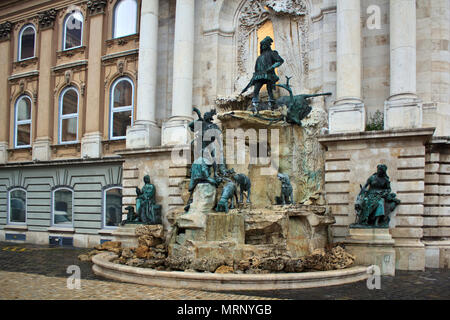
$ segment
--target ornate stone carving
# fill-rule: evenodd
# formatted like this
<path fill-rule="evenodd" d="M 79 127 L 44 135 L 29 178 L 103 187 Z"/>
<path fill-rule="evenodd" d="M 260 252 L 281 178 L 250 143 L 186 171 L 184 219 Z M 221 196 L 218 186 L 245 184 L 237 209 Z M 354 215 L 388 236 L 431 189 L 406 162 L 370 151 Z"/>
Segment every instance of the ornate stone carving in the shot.
<path fill-rule="evenodd" d="M 34 58 L 29 59 L 22 61 L 17 61 L 13 62 L 13 70 L 16 70 L 21 68 L 25 68 L 31 65 L 33 65 L 37 66 L 38 58 L 36 57 Z"/>
<path fill-rule="evenodd" d="M 19 91 L 22 95 L 24 93 L 25 89 L 25 84 L 26 86 L 25 80 L 20 80 L 19 85 Z"/>
<path fill-rule="evenodd" d="M 67 70 L 64 75 L 65 79 L 66 86 L 67 85 L 69 85 L 71 81 L 72 77 L 72 71 L 68 70 Z"/>
<path fill-rule="evenodd" d="M 123 75 L 124 72 L 125 62 L 124 60 L 119 60 L 117 63 L 117 69 L 119 74 L 122 75 Z"/>
<path fill-rule="evenodd" d="M 249 43 L 251 34 L 255 32 L 260 26 L 268 20 L 270 20 L 274 23 L 283 23 L 284 16 L 291 17 L 291 19 L 297 23 L 298 27 L 298 34 L 301 39 L 300 43 L 301 69 L 303 74 L 307 74 L 309 70 L 309 30 L 308 7 L 305 0 L 249 0 L 242 8 L 239 16 L 238 25 L 237 41 L 238 53 L 237 57 L 238 77 L 245 77 L 245 75 L 251 73 L 249 59 L 253 59 L 249 51 Z M 275 43 L 279 37 L 275 33 Z M 281 39 L 286 35 L 279 35 Z M 276 29 L 274 24 L 274 32 Z"/>
<path fill-rule="evenodd" d="M 8 21 L 7 22 L 0 24 L 0 41 L 10 40 L 10 35 L 12 27 L 12 23 Z"/>
<path fill-rule="evenodd" d="M 51 9 L 44 12 L 38 14 L 38 22 L 41 30 L 47 29 L 49 28 L 53 28 L 55 19 L 56 19 L 57 13 L 58 12 L 54 9 Z"/>
<path fill-rule="evenodd" d="M 261 25 L 269 18 L 269 12 L 265 9 L 263 4 L 261 0 L 251 0 L 242 8 L 239 20 L 238 47 L 238 70 L 239 74 L 243 74 L 247 73 L 247 61 L 249 54 L 248 50 L 248 46 L 246 45 L 249 35 Z"/>
<path fill-rule="evenodd" d="M 266 6 L 271 9 L 277 13 L 284 13 L 292 15 L 303 15 L 307 14 L 307 8 L 306 4 L 304 0 L 266 0 L 265 3 Z"/>
<path fill-rule="evenodd" d="M 89 12 L 90 15 L 101 14 L 105 13 L 104 12 L 104 10 L 107 4 L 107 1 L 105 0 L 92 0 L 87 2 L 87 5 Z"/>

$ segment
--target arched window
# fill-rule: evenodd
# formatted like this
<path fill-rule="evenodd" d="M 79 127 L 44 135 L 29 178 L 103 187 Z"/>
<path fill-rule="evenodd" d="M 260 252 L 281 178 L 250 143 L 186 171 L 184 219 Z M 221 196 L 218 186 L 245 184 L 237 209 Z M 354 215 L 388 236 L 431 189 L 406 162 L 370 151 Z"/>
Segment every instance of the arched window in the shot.
<path fill-rule="evenodd" d="M 127 126 L 132 125 L 134 100 L 134 84 L 129 78 L 123 77 L 116 80 L 111 87 L 111 95 L 110 102 L 111 100 L 110 113 L 110 139 L 125 139 Z"/>
<path fill-rule="evenodd" d="M 117 227 L 121 223 L 122 219 L 122 187 L 113 187 L 108 189 L 105 189 L 104 193 L 103 204 L 103 215 L 104 227 L 108 228 L 109 227 Z"/>
<path fill-rule="evenodd" d="M 71 189 L 64 187 L 54 189 L 52 197 L 53 201 L 52 205 L 53 221 L 52 225 L 73 225 L 73 192 Z"/>
<path fill-rule="evenodd" d="M 63 50 L 66 50 L 82 46 L 83 24 L 83 15 L 78 11 L 74 11 L 65 18 L 63 28 Z"/>
<path fill-rule="evenodd" d="M 129 35 L 135 34 L 137 31 L 137 4 L 136 0 L 121 0 L 116 3 L 114 10 L 113 29 L 113 38 L 117 38 Z"/>
<path fill-rule="evenodd" d="M 23 27 L 19 34 L 18 60 L 20 61 L 23 60 L 27 59 L 32 58 L 35 56 L 35 47 L 36 31 L 33 25 L 25 25 L 27 26 Z"/>
<path fill-rule="evenodd" d="M 72 143 L 77 142 L 78 138 L 78 110 L 79 102 L 78 91 L 73 87 L 68 87 L 62 91 L 60 98 L 59 115 L 59 143 L 63 144 L 66 143 Z"/>
<path fill-rule="evenodd" d="M 15 108 L 15 126 L 14 130 L 15 134 L 14 137 L 14 144 L 15 148 L 23 148 L 31 146 L 31 136 L 32 114 L 32 105 L 31 98 L 25 95 L 19 97 L 16 103 Z"/>
<path fill-rule="evenodd" d="M 26 223 L 27 207 L 27 199 L 26 201 L 27 195 L 26 190 L 19 188 L 14 188 L 9 191 L 8 196 L 8 223 Z"/>

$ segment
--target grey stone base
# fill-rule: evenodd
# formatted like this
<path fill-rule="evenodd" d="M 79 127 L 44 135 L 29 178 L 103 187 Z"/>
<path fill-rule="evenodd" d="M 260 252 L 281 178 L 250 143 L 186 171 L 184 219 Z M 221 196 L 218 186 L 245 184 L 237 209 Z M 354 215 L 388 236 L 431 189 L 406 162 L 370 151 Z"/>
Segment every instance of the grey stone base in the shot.
<path fill-rule="evenodd" d="M 389 229 L 382 229 L 352 228 L 348 230 L 350 233 L 344 242 L 347 251 L 356 256 L 355 264 L 360 265 L 377 265 L 380 269 L 382 275 L 387 275 L 394 276 L 395 274 L 396 252 L 394 248 L 395 242 L 389 232 Z"/>

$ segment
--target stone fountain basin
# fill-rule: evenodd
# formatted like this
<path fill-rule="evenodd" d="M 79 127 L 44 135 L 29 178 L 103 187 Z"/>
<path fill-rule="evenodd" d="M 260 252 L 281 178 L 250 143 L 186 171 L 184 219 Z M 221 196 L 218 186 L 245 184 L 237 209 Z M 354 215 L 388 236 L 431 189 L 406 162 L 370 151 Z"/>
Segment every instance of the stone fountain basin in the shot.
<path fill-rule="evenodd" d="M 297 273 L 257 274 L 227 274 L 205 273 L 174 271 L 159 271 L 151 269 L 134 267 L 114 263 L 110 262 L 118 256 L 110 252 L 106 252 L 97 255 L 92 258 L 93 266 L 93 272 L 97 275 L 107 278 L 119 281 L 160 287 L 184 289 L 193 289 L 215 291 L 257 291 L 291 289 L 299 289 L 341 285 L 366 280 L 370 274 L 370 267 L 358 266 L 340 270 Z"/>

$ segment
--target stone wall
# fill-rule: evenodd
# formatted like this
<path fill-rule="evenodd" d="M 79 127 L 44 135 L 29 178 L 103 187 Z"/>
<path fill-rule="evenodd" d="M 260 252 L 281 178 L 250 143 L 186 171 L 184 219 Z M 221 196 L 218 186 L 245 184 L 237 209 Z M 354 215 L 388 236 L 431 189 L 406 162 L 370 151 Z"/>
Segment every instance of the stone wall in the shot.
<path fill-rule="evenodd" d="M 449 49 L 450 37 L 450 3 L 446 1 L 417 0 L 417 90 L 418 96 L 424 101 L 423 110 L 423 123 L 424 127 L 436 127 L 435 136 L 445 136 L 450 135 L 450 130 L 448 124 L 450 121 L 450 53 Z"/>
<path fill-rule="evenodd" d="M 424 241 L 426 245 L 426 267 L 435 268 L 446 268 L 450 267 L 450 177 L 450 154 L 448 146 L 449 141 L 448 138 L 434 138 L 431 144 L 427 146 L 425 173 L 424 221 L 423 231 Z"/>
<path fill-rule="evenodd" d="M 136 187 L 142 188 L 144 184 L 143 179 L 145 175 L 149 175 L 151 183 L 155 185 L 156 191 L 156 202 L 162 206 L 162 216 L 163 224 L 167 229 L 168 225 L 167 218 L 167 213 L 169 209 L 169 169 L 171 161 L 171 148 L 152 148 L 154 149 L 131 151 L 122 151 L 121 154 L 124 158 L 123 169 L 123 201 L 122 199 L 123 208 L 130 205 L 135 207 L 136 201 Z M 127 212 L 124 208 L 122 212 Z"/>
<path fill-rule="evenodd" d="M 99 244 L 101 237 L 111 233 L 111 229 L 104 228 L 104 190 L 109 187 L 120 186 L 122 179 L 122 160 L 117 159 L 99 162 L 89 161 L 68 161 L 56 163 L 42 163 L 37 166 L 31 164 L 11 165 L 3 168 L 0 172 L 0 241 L 4 241 L 8 234 L 23 235 L 26 242 L 47 245 L 49 244 L 49 236 L 72 238 L 74 247 L 87 247 Z M 52 191 L 57 187 L 65 187 L 73 190 L 73 224 L 68 226 L 54 225 L 52 221 Z M 18 224 L 7 224 L 8 204 L 8 189 L 22 187 L 27 192 L 26 217 L 26 223 Z"/>
<path fill-rule="evenodd" d="M 354 202 L 360 190 L 360 185 L 364 185 L 369 177 L 375 172 L 377 164 L 387 164 L 391 184 L 392 192 L 396 193 L 401 203 L 393 214 L 390 226 L 391 234 L 395 241 L 396 257 L 396 268 L 403 270 L 423 270 L 425 266 L 425 248 L 422 242 L 424 221 L 425 169 L 425 142 L 431 138 L 434 129 L 420 129 L 418 130 L 383 131 L 355 134 L 338 134 L 319 137 L 319 141 L 327 147 L 325 158 L 325 186 L 326 198 L 332 214 L 336 219 L 336 224 L 332 226 L 332 232 L 335 243 L 343 241 L 348 234 L 348 226 L 355 222 Z"/>
<path fill-rule="evenodd" d="M 389 0 L 363 0 L 361 4 L 362 36 L 363 57 L 362 92 L 367 118 L 377 110 L 383 112 L 384 102 L 390 95 L 390 88 L 389 84 L 390 80 L 390 52 L 389 29 Z M 380 7 L 381 28 L 370 30 L 366 27 L 366 22 L 369 17 L 366 10 L 373 5 Z"/>

